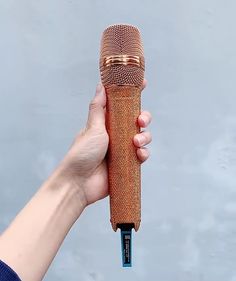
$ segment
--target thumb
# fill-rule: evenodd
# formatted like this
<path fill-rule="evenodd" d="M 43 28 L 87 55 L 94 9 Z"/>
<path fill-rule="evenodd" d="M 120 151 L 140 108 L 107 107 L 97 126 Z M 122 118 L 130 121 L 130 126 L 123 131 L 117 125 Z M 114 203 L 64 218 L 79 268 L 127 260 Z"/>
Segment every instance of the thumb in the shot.
<path fill-rule="evenodd" d="M 88 118 L 87 123 L 87 127 L 89 128 L 94 127 L 105 126 L 105 110 L 104 110 L 106 103 L 106 99 L 105 90 L 102 84 L 98 84 L 96 88 L 96 92 L 94 97 L 90 103 L 89 108 Z"/>

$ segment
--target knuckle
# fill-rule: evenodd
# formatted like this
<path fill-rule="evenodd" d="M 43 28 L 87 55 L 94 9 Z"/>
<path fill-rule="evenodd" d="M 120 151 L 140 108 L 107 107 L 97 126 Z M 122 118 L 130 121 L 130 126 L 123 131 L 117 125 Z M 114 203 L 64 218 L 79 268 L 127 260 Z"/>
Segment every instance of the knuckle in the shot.
<path fill-rule="evenodd" d="M 92 100 L 89 105 L 89 110 L 93 110 L 97 108 L 97 103 L 93 100 Z"/>

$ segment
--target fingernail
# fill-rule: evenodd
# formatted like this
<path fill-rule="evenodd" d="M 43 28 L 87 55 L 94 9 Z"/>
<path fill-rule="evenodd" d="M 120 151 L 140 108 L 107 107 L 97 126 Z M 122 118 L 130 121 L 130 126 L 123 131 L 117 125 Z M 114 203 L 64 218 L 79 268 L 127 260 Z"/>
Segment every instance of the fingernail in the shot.
<path fill-rule="evenodd" d="M 144 116 L 142 116 L 141 119 L 146 126 L 147 123 L 147 118 Z"/>
<path fill-rule="evenodd" d="M 96 88 L 96 95 L 98 95 L 102 93 L 102 85 L 99 83 Z"/>
<path fill-rule="evenodd" d="M 138 137 L 138 139 L 139 145 L 143 145 L 145 141 L 145 137 L 141 135 Z"/>

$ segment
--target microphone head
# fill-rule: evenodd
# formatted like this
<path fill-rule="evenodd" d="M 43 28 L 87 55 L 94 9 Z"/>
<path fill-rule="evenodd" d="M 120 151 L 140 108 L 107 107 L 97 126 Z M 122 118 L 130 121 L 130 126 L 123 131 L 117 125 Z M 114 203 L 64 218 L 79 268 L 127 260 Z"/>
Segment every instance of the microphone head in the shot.
<path fill-rule="evenodd" d="M 100 67 L 101 79 L 104 86 L 107 87 L 114 85 L 120 85 L 118 86 L 127 85 L 141 87 L 144 79 L 145 62 L 143 48 L 140 34 L 139 30 L 135 27 L 130 25 L 119 24 L 107 27 L 103 33 L 101 41 L 100 62 Z"/>

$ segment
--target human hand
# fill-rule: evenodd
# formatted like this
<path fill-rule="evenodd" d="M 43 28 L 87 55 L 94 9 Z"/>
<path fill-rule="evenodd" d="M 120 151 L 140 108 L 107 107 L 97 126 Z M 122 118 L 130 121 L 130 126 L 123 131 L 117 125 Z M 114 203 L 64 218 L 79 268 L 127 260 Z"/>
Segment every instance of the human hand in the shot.
<path fill-rule="evenodd" d="M 106 97 L 104 87 L 100 84 L 96 90 L 96 94 L 90 104 L 87 125 L 78 135 L 65 157 L 51 176 L 46 180 L 38 191 L 21 211 L 7 229 L 0 237 L 0 260 L 4 261 L 17 272 L 21 279 L 29 281 L 42 280 L 47 270 L 69 230 L 80 215 L 86 206 L 108 195 L 108 175 L 105 157 L 108 147 L 109 140 L 105 125 Z M 151 141 L 151 134 L 148 132 L 142 132 L 134 136 L 133 142 L 137 149 L 137 155 L 141 163 L 145 161 L 149 156 L 149 152 L 144 146 Z M 143 128 L 147 127 L 151 120 L 151 114 L 145 110 L 138 116 L 138 125 Z M 143 89 L 146 83 L 144 82 Z"/>
<path fill-rule="evenodd" d="M 80 193 L 84 207 L 94 202 L 107 196 L 108 194 L 108 175 L 105 156 L 108 148 L 109 137 L 105 125 L 105 120 L 106 98 L 105 89 L 100 83 L 96 89 L 96 93 L 89 106 L 88 120 L 86 126 L 78 135 L 75 139 L 72 145 L 59 167 L 60 170 L 73 185 L 80 191 Z M 134 135 L 133 142 L 137 149 L 137 155 L 141 163 L 147 160 L 149 156 L 149 150 L 144 146 L 151 142 L 151 135 L 149 131 L 144 131 Z M 142 128 L 146 128 L 151 121 L 151 114 L 147 111 L 143 111 L 138 118 L 138 125 Z M 143 90 L 146 85 L 146 79 L 143 84 Z"/>

